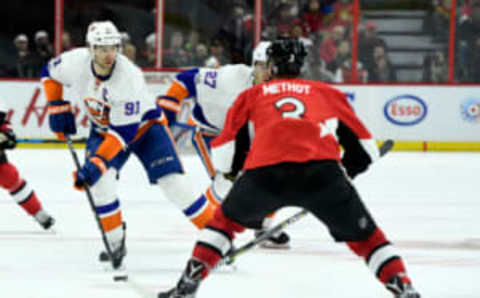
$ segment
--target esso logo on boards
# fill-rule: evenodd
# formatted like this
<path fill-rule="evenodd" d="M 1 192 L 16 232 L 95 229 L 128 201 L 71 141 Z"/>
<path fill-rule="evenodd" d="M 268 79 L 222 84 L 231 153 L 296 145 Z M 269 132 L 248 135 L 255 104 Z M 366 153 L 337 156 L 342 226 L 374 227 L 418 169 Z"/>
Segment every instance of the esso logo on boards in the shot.
<path fill-rule="evenodd" d="M 416 96 L 412 95 L 401 95 L 391 99 L 385 104 L 384 108 L 384 112 L 386 119 L 396 125 L 407 126 L 415 125 L 422 121 L 426 117 L 427 113 L 427 106 L 425 102 L 420 98 Z"/>

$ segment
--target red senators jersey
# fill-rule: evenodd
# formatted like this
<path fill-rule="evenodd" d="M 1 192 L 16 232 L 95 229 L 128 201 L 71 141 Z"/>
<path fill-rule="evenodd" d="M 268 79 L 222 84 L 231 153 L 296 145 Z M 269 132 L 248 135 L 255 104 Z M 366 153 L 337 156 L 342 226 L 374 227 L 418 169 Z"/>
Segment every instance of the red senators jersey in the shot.
<path fill-rule="evenodd" d="M 253 133 L 253 138 L 248 156 L 244 165 L 244 169 L 250 169 L 287 162 L 305 162 L 313 160 L 340 160 L 340 149 L 336 133 L 339 125 L 344 125 L 355 135 L 364 151 L 369 155 L 372 161 L 378 159 L 378 150 L 370 133 L 353 111 L 344 93 L 324 83 L 299 79 L 276 79 L 264 84 L 257 85 L 241 93 L 228 112 L 224 127 L 220 135 L 212 143 L 214 160 L 219 171 L 228 171 L 229 162 L 227 153 L 235 147 L 235 135 L 244 124 L 248 123 Z"/>

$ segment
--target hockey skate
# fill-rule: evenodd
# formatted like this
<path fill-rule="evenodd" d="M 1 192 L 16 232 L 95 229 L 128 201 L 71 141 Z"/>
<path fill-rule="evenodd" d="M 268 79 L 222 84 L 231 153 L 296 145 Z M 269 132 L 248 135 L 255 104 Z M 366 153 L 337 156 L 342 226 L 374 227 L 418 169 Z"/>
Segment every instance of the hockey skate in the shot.
<path fill-rule="evenodd" d="M 55 224 L 55 219 L 44 211 L 43 210 L 39 210 L 34 216 L 35 220 L 41 225 L 43 229 L 48 230 Z"/>
<path fill-rule="evenodd" d="M 205 265 L 201 262 L 194 259 L 190 259 L 184 272 L 176 287 L 166 292 L 161 292 L 158 294 L 158 298 L 195 298 L 202 277 L 202 273 L 205 269 Z"/>
<path fill-rule="evenodd" d="M 273 249 L 271 248 L 278 249 L 286 249 L 290 248 L 289 241 L 290 243 L 290 238 L 286 232 L 281 231 L 273 235 L 263 242 L 259 244 L 260 247 L 264 248 Z M 255 237 L 259 237 L 260 236 L 267 231 L 263 230 L 256 230 L 255 233 Z"/>
<path fill-rule="evenodd" d="M 409 280 L 399 275 L 396 275 L 387 283 L 385 285 L 387 289 L 393 293 L 395 298 L 419 298 L 421 297 L 419 293 L 413 288 Z"/>
<path fill-rule="evenodd" d="M 126 239 L 126 225 L 124 222 L 123 225 L 124 234 L 120 244 L 117 248 L 113 249 L 112 250 L 112 254 L 113 260 L 112 264 L 114 269 L 118 269 L 122 264 L 123 259 L 126 255 L 127 253 L 125 241 Z M 100 262 L 110 262 L 111 260 L 109 255 L 106 251 L 102 251 L 99 255 L 99 258 Z"/>

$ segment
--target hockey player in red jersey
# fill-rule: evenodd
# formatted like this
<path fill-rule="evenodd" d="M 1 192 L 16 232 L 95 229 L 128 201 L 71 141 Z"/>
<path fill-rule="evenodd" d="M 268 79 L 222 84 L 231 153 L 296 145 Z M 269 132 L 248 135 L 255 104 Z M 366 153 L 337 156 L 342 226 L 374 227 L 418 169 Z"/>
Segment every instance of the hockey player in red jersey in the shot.
<path fill-rule="evenodd" d="M 16 147 L 16 138 L 14 133 L 10 127 L 6 116 L 6 112 L 0 108 L 0 187 L 8 191 L 11 196 L 24 211 L 30 215 L 45 229 L 49 229 L 55 222 L 53 218 L 43 210 L 42 206 L 35 193 L 24 179 L 20 177 L 17 168 L 7 160 L 5 150 L 12 149 Z"/>
<path fill-rule="evenodd" d="M 244 167 L 245 172 L 235 183 L 221 207 L 217 209 L 214 217 L 201 232 L 190 259 L 176 287 L 167 292 L 159 293 L 158 298 L 194 298 L 200 284 L 231 247 L 234 234 L 242 232 L 246 228 L 258 228 L 265 215 L 286 206 L 298 206 L 306 209 L 327 226 L 332 237 L 339 242 L 345 242 L 355 254 L 365 259 L 367 265 L 376 276 L 396 298 L 420 298 L 419 294 L 412 286 L 401 257 L 397 254 L 381 229 L 377 225 L 362 201 L 349 179 L 366 170 L 370 164 L 379 158 L 379 152 L 370 133 L 355 114 L 347 101 L 345 94 L 323 83 L 297 79 L 306 53 L 301 42 L 295 39 L 278 39 L 268 48 L 269 60 L 268 65 L 274 80 L 251 88 L 241 93 L 228 113 L 224 128 L 219 136 L 212 142 L 214 161 L 226 162 L 220 155 L 231 156 L 228 152 L 233 147 L 238 130 L 248 121 L 254 128 L 254 137 Z M 344 156 L 340 155 L 339 144 L 345 148 Z M 215 164 L 221 168 L 223 164 Z"/>
<path fill-rule="evenodd" d="M 174 132 L 193 130 L 191 142 L 212 181 L 207 190 L 195 201 L 200 202 L 209 202 L 215 206 L 219 206 L 223 201 L 241 170 L 249 148 L 250 140 L 248 125 L 244 126 L 237 135 L 235 150 L 232 150 L 232 163 L 229 168 L 225 167 L 220 172 L 213 167 L 210 143 L 219 133 L 223 127 L 228 109 L 240 93 L 255 84 L 263 83 L 269 78 L 266 67 L 267 57 L 266 51 L 272 42 L 262 40 L 255 48 L 252 54 L 252 65 L 236 64 L 226 65 L 215 69 L 207 68 L 193 68 L 177 74 L 174 80 L 167 90 L 166 94 L 158 97 L 158 103 L 165 112 L 170 126 Z M 290 238 L 286 232 L 280 231 L 259 245 L 265 248 L 289 248 Z M 254 231 L 257 236 L 263 233 L 272 226 L 274 213 L 265 218 L 262 229 Z M 186 216 L 197 216 L 195 211 L 185 210 Z M 211 217 L 202 219 L 203 226 L 213 216 L 211 212 Z M 204 209 L 199 204 L 198 209 Z"/>

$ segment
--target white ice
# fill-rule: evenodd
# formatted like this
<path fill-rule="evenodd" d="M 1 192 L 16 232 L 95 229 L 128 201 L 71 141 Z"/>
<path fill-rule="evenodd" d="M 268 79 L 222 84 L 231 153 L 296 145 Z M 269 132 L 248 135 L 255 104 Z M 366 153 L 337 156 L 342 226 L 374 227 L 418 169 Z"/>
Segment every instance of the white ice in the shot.
<path fill-rule="evenodd" d="M 397 153 L 393 152 L 383 158 L 355 182 L 362 197 L 379 224 L 404 258 L 415 285 L 425 298 L 480 298 L 480 200 L 478 184 L 480 169 L 480 154 L 468 153 Z M 44 232 L 16 206 L 5 191 L 0 191 L 0 298 L 7 298 L 94 298 L 98 297 L 133 298 L 137 295 L 125 284 L 112 282 L 112 273 L 96 260 L 102 245 L 98 231 L 84 193 L 72 190 L 73 161 L 67 150 L 43 150 L 21 149 L 9 153 L 9 157 L 36 191 L 44 206 L 57 219 L 56 234 Z M 262 297 L 383 298 L 392 297 L 370 273 L 362 260 L 353 255 L 343 244 L 334 243 L 323 225 L 309 216 L 286 229 L 292 238 L 290 250 L 270 250 L 256 249 L 238 259 L 236 272 L 222 272 L 213 274 L 202 284 L 197 297 L 227 297 L 231 298 Z M 132 158 L 122 172 L 119 193 L 128 227 L 128 255 L 126 262 L 128 273 L 151 290 L 167 290 L 176 282 L 190 254 L 198 233 L 175 206 L 166 199 L 158 187 L 148 185 L 146 177 L 136 159 Z M 209 182 L 199 162 L 190 156 L 185 156 L 184 162 L 191 176 L 192 188 L 200 193 Z M 277 220 L 283 219 L 298 209 L 288 208 L 277 213 Z M 243 243 L 252 237 L 252 232 L 244 232 L 236 243 Z"/>

